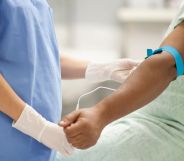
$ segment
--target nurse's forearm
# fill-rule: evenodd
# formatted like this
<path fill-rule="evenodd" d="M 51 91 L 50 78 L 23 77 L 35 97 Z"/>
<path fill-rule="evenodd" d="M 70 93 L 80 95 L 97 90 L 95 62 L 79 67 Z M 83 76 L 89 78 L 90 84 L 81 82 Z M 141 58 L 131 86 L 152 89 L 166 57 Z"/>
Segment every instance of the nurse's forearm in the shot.
<path fill-rule="evenodd" d="M 16 94 L 13 90 L 8 84 L 6 80 L 5 80 L 1 74 L 0 75 L 0 112 L 2 112 L 7 115 L 14 120 L 17 121 L 17 120 L 21 114 L 25 106 L 25 104 Z"/>
<path fill-rule="evenodd" d="M 62 72 L 61 70 L 62 79 L 81 79 L 85 77 L 85 74 L 87 66 L 89 62 L 87 61 L 74 58 L 72 58 L 68 56 L 62 56 L 61 59 L 61 68 Z"/>
<path fill-rule="evenodd" d="M 164 52 L 164 53 L 153 56 L 148 59 L 141 64 L 137 69 L 127 80 L 123 85 L 117 92 L 110 96 L 106 98 L 98 104 L 99 111 L 102 115 L 105 124 L 106 124 L 114 120 L 124 116 L 142 107 L 147 104 L 153 100 L 163 92 L 170 83 L 170 82 L 176 78 L 176 74 L 175 61 L 173 57 L 168 53 Z M 173 31 L 165 40 L 160 46 L 170 45 L 178 49 L 184 59 L 184 25 L 182 24 Z"/>

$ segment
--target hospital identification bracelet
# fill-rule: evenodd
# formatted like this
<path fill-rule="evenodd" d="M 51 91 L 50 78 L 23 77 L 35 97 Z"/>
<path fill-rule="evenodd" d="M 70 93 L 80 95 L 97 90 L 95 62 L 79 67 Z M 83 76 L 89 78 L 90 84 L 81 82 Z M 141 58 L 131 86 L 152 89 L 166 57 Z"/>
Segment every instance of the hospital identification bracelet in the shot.
<path fill-rule="evenodd" d="M 180 52 L 175 48 L 171 46 L 165 46 L 163 47 L 162 47 L 156 50 L 155 51 L 151 49 L 147 49 L 147 55 L 146 59 L 151 56 L 157 54 L 161 53 L 161 52 L 165 51 L 172 55 L 174 58 L 176 63 L 177 77 L 182 76 L 184 73 L 184 65 Z"/>

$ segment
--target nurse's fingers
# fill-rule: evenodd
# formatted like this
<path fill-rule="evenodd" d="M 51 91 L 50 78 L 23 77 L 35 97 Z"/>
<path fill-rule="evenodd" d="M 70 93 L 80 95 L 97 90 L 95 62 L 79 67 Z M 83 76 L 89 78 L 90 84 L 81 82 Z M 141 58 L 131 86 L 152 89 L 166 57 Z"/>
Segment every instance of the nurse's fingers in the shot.
<path fill-rule="evenodd" d="M 75 123 L 80 115 L 80 110 L 76 111 L 75 111 L 65 116 L 61 122 L 60 121 L 59 125 L 65 128 L 69 126 L 73 123 Z"/>

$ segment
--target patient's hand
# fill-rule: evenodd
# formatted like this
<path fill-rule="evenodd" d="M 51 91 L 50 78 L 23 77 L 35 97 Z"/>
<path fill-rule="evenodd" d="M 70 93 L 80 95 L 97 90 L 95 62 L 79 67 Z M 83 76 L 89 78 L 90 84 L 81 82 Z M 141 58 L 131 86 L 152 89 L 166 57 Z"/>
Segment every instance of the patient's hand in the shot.
<path fill-rule="evenodd" d="M 93 108 L 83 109 L 76 111 L 75 111 L 64 117 L 63 121 L 59 123 L 61 124 L 60 125 L 64 127 L 64 132 L 65 132 L 69 143 L 70 143 L 75 147 L 79 149 L 86 149 L 96 144 L 104 127 L 105 127 L 105 123 L 101 115 L 98 107 Z"/>

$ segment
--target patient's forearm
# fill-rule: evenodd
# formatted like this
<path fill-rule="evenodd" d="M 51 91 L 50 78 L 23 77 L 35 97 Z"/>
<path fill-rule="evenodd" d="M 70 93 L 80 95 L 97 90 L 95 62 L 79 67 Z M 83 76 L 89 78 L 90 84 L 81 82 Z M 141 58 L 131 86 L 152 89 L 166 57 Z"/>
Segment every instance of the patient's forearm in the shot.
<path fill-rule="evenodd" d="M 25 104 L 16 94 L 8 84 L 6 80 L 4 79 L 2 75 L 0 75 L 0 112 L 2 112 L 10 117 L 14 120 L 16 121 L 19 117 L 23 110 L 25 106 Z"/>
<path fill-rule="evenodd" d="M 108 123 L 112 121 L 128 114 L 142 107 L 154 99 L 162 93 L 170 83 L 170 82 L 176 78 L 176 74 L 175 61 L 173 57 L 169 54 L 165 52 L 161 54 L 155 55 L 144 61 L 137 69 L 127 80 L 123 85 L 117 92 L 110 96 L 106 98 L 98 104 L 99 109 L 103 116 L 105 123 Z M 184 31 L 184 25 L 181 25 L 175 29 L 165 40 L 160 46 L 170 45 L 178 49 L 184 58 L 184 37 L 183 39 Z"/>
<path fill-rule="evenodd" d="M 117 92 L 103 100 L 99 105 L 105 118 L 105 122 L 109 123 L 114 120 L 124 116 L 140 108 L 148 103 L 157 97 L 169 84 L 175 77 L 176 74 L 172 57 L 166 53 L 165 53 L 161 55 L 163 56 L 154 56 L 150 59 L 147 60 L 139 66 L 135 72 L 128 78 L 124 84 Z M 171 65 L 165 65 L 166 62 L 170 64 Z M 163 66 L 163 62 L 165 62 L 164 64 Z"/>

